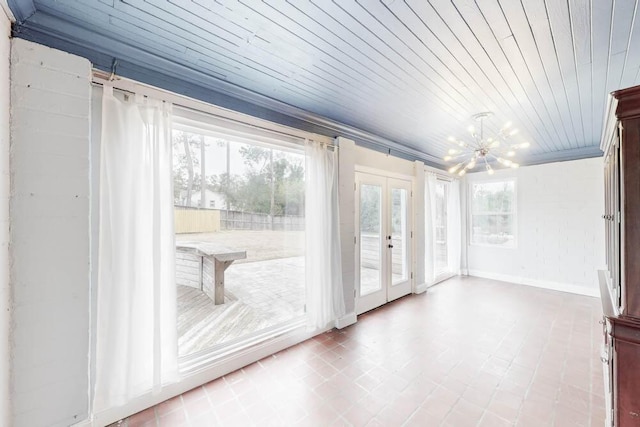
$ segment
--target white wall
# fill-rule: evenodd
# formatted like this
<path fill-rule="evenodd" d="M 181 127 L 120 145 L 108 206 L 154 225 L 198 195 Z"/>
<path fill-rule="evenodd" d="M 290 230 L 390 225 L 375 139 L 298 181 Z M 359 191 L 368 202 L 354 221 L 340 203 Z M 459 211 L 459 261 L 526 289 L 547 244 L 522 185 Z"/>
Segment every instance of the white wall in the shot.
<path fill-rule="evenodd" d="M 6 0 L 0 0 L 0 7 L 0 426 L 10 426 L 11 415 L 10 394 L 10 335 L 11 313 L 11 296 L 9 274 L 9 173 L 10 110 L 10 45 L 11 17 L 7 14 L 9 10 L 6 4 Z"/>
<path fill-rule="evenodd" d="M 409 176 L 414 176 L 414 162 L 413 162 L 376 151 L 359 146 L 355 146 L 355 161 L 357 165 Z"/>
<path fill-rule="evenodd" d="M 90 103 L 91 99 L 90 64 L 87 60 L 23 40 L 13 39 L 11 45 L 11 208 L 11 280 L 13 288 L 12 351 L 13 426 L 66 426 L 86 418 L 88 413 L 89 299 L 90 256 L 89 245 Z"/>
<path fill-rule="evenodd" d="M 500 170 L 492 177 L 482 172 L 467 175 L 465 186 L 483 180 L 507 177 L 517 177 L 517 219 L 518 225 L 517 248 L 513 249 L 471 245 L 467 247 L 468 267 L 470 275 L 485 277 L 594 296 L 599 295 L 596 270 L 604 266 L 604 226 L 600 217 L 604 211 L 603 180 L 603 164 L 602 157 L 582 160 L 523 167 L 516 170 Z"/>
<path fill-rule="evenodd" d="M 356 147 L 354 141 L 344 138 L 338 138 L 337 142 L 339 149 L 338 155 L 339 159 L 339 204 L 342 270 L 343 286 L 343 292 L 346 314 L 345 319 L 338 319 L 337 327 L 344 327 L 355 322 L 355 248 L 354 244 L 355 226 L 355 202 L 354 195 Z"/>

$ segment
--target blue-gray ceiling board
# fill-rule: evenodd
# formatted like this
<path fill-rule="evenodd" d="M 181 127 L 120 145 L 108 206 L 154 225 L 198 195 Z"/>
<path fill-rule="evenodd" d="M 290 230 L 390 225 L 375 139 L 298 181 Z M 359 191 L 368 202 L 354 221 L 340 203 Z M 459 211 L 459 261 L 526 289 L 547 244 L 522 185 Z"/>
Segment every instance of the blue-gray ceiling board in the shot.
<path fill-rule="evenodd" d="M 442 166 L 449 136 L 463 137 L 474 113 L 493 110 L 494 118 L 485 125 L 490 134 L 510 119 L 520 131 L 512 140 L 532 143 L 528 153 L 520 155 L 523 165 L 598 156 L 607 93 L 640 83 L 640 26 L 637 1 L 579 0 L 343 0 L 8 0 L 18 22 L 14 26 L 14 35 L 86 57 L 98 68 L 108 70 L 117 58 L 118 74 L 222 106 L 322 134 L 351 136 L 361 145 L 391 151 L 400 156 Z"/>

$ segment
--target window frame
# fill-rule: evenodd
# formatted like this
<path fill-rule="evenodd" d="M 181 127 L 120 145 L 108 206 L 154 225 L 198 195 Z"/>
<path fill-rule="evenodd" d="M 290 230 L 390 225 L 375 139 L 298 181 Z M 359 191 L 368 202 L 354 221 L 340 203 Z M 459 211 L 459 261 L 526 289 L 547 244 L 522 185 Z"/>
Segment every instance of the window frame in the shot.
<path fill-rule="evenodd" d="M 507 177 L 503 178 L 481 179 L 469 181 L 467 203 L 469 208 L 467 209 L 468 213 L 467 220 L 468 224 L 467 229 L 467 235 L 468 246 L 487 247 L 501 249 L 518 249 L 518 243 L 518 181 L 516 177 Z M 512 202 L 512 207 L 511 212 L 494 212 L 474 213 L 473 192 L 473 186 L 477 185 L 497 183 L 502 183 L 504 182 L 513 182 L 513 190 L 514 196 Z M 482 243 L 474 242 L 473 235 L 473 221 L 474 215 L 507 215 L 511 215 L 513 227 L 513 241 L 509 244 L 502 244 Z"/>

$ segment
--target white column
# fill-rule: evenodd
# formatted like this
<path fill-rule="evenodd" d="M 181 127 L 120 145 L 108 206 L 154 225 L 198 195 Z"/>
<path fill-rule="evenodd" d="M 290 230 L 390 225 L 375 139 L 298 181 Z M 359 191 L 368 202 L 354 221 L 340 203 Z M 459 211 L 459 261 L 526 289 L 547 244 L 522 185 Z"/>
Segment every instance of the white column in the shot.
<path fill-rule="evenodd" d="M 341 245 L 341 251 L 343 286 L 343 292 L 345 304 L 345 317 L 336 321 L 336 327 L 341 328 L 356 322 L 355 307 L 355 254 L 354 237 L 356 232 L 355 223 L 355 141 L 338 136 L 336 140 L 339 151 L 339 205 Z"/>
<path fill-rule="evenodd" d="M 424 196 L 425 184 L 425 178 L 424 163 L 421 161 L 414 161 L 414 167 L 413 204 L 414 218 L 413 225 L 414 237 L 413 241 L 414 249 L 414 272 L 413 293 L 421 293 L 426 291 L 427 287 L 425 283 L 425 200 Z"/>
<path fill-rule="evenodd" d="M 6 4 L 6 0 L 0 0 L 0 425 L 5 426 L 11 425 L 10 377 L 11 367 L 10 363 L 11 343 L 10 333 L 12 305 L 11 300 L 11 288 L 9 268 L 9 207 L 10 185 L 9 160 L 10 130 L 10 36 L 12 17 Z"/>
<path fill-rule="evenodd" d="M 90 277 L 90 156 L 91 66 L 88 60 L 21 39 L 12 39 L 11 44 L 11 126 L 10 270 L 13 306 L 11 336 L 12 421 L 7 425 L 28 426 L 70 425 L 88 418 L 88 404 Z"/>

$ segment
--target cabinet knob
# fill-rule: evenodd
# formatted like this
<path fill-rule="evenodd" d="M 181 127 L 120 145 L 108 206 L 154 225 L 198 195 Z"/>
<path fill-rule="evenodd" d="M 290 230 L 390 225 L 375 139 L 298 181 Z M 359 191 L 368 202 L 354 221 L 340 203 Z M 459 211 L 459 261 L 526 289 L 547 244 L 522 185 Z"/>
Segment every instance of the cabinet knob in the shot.
<path fill-rule="evenodd" d="M 609 362 L 608 358 L 607 358 L 603 356 L 601 356 L 600 359 L 603 364 L 608 365 L 609 363 Z"/>

